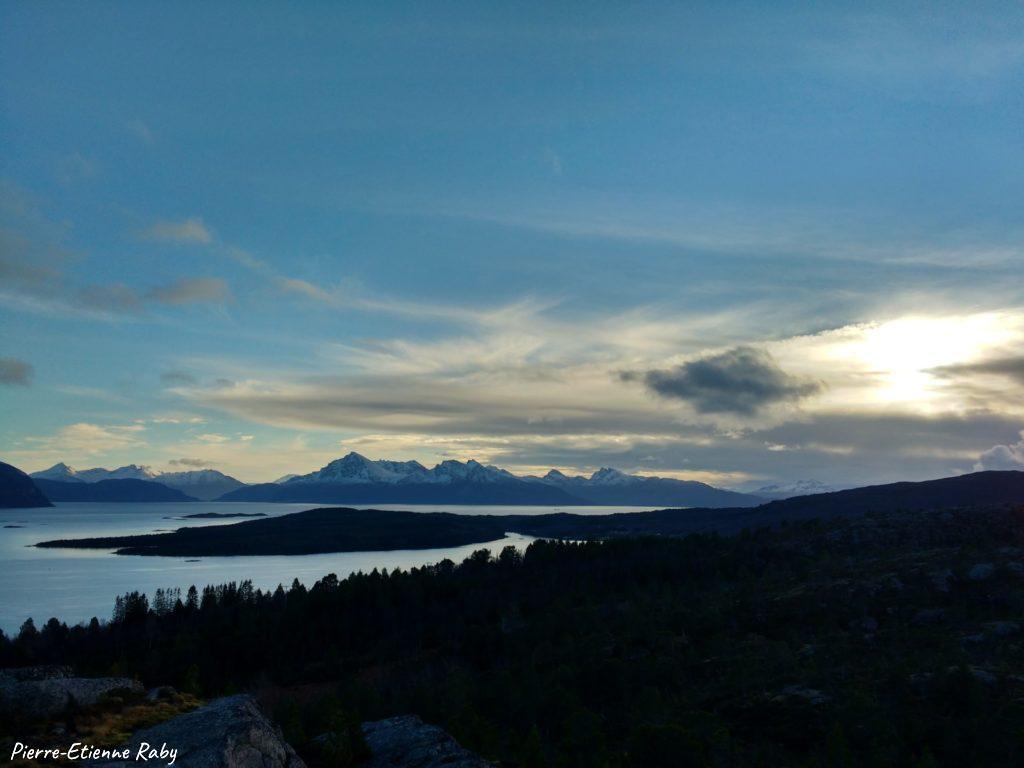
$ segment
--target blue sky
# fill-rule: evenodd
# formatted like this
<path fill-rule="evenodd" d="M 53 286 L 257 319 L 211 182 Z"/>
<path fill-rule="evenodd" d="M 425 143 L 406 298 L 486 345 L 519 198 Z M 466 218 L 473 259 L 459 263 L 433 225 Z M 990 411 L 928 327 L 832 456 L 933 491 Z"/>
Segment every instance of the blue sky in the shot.
<path fill-rule="evenodd" d="M 549 467 L 585 471 L 604 465 L 744 487 L 811 477 L 833 483 L 936 476 L 983 467 L 1024 467 L 1024 130 L 1024 13 L 1019 4 L 392 4 L 6 4 L 0 5 L 0 449 L 5 460 L 34 471 L 62 459 L 78 467 L 140 462 L 162 469 L 207 465 L 253 481 L 313 468 L 352 448 L 375 458 L 477 458 L 526 472 Z"/>

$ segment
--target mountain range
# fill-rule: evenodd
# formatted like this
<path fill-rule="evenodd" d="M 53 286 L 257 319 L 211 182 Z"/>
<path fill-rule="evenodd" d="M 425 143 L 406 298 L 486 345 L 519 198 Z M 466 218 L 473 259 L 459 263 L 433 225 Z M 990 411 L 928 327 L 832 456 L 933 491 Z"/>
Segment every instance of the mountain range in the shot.
<path fill-rule="evenodd" d="M 762 498 L 716 488 L 699 482 L 636 476 L 608 468 L 600 469 L 589 477 L 569 477 L 554 469 L 543 476 L 516 476 L 506 470 L 474 461 L 446 460 L 429 469 L 417 461 L 371 460 L 353 451 L 312 473 L 237 489 L 220 497 L 224 501 L 260 501 L 328 503 L 399 503 L 585 505 L 753 506 L 763 502 Z"/>
<path fill-rule="evenodd" d="M 788 486 L 768 486 L 752 493 L 741 493 L 694 481 L 628 474 L 612 468 L 602 468 L 588 476 L 566 474 L 554 469 L 543 475 L 517 476 L 502 468 L 474 461 L 444 460 L 430 469 L 417 461 L 371 460 L 353 451 L 311 473 L 282 476 L 273 482 L 249 485 L 214 469 L 173 472 L 156 472 L 146 465 L 131 464 L 113 469 L 97 468 L 77 470 L 62 462 L 30 475 L 50 498 L 57 501 L 175 501 L 198 500 L 360 504 L 486 504 L 572 506 L 590 505 L 684 507 L 751 507 L 768 500 L 832 490 L 814 481 L 804 481 Z"/>
<path fill-rule="evenodd" d="M 147 466 L 133 464 L 110 470 L 103 468 L 77 470 L 64 463 L 59 463 L 47 469 L 30 474 L 33 479 L 66 484 L 90 484 L 108 481 L 131 480 L 155 483 L 179 491 L 187 497 L 200 500 L 213 500 L 246 484 L 234 478 L 212 469 L 205 469 L 175 472 L 154 472 Z M 85 496 L 95 497 L 96 491 L 82 488 L 58 488 L 57 492 L 63 497 L 56 500 L 95 500 L 118 501 L 116 498 L 94 499 L 81 498 Z M 107 486 L 108 494 L 112 488 L 116 491 L 117 486 Z"/>

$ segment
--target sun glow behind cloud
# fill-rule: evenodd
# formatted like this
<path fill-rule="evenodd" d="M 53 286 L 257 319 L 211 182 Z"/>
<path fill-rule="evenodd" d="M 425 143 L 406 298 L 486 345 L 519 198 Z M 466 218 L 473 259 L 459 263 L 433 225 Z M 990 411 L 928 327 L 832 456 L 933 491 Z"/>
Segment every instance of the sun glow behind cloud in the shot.
<path fill-rule="evenodd" d="M 871 402 L 886 404 L 902 404 L 924 411 L 933 410 L 938 407 L 956 407 L 955 396 L 949 390 L 947 381 L 935 374 L 935 369 L 947 366 L 975 362 L 994 350 L 1019 343 L 1024 339 L 1021 315 L 1004 312 L 992 312 L 969 315 L 937 317 L 919 316 L 904 317 L 865 327 L 852 340 L 833 346 L 829 356 L 837 363 L 861 367 L 874 381 L 865 391 Z"/>

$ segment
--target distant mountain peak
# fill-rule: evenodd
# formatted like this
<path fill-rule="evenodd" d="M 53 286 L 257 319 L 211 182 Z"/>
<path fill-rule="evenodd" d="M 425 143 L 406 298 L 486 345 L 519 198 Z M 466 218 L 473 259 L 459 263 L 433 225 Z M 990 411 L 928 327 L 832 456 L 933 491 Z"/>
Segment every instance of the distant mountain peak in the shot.
<path fill-rule="evenodd" d="M 608 467 L 602 467 L 591 475 L 590 482 L 601 484 L 621 484 L 635 482 L 638 480 L 637 476 L 629 475 L 616 469 Z"/>
<path fill-rule="evenodd" d="M 48 479 L 66 482 L 83 482 L 77 475 L 77 471 L 62 461 L 42 471 L 30 473 L 30 477 L 41 479 Z"/>
<path fill-rule="evenodd" d="M 359 484 L 366 483 L 395 483 L 427 471 L 416 461 L 402 462 L 385 460 L 375 461 L 353 451 L 340 458 L 332 461 L 317 471 L 306 475 L 300 475 L 288 479 L 286 483 L 315 483 L 319 482 Z"/>
<path fill-rule="evenodd" d="M 103 468 L 97 468 L 78 471 L 74 475 L 85 482 L 96 482 L 111 479 L 127 479 L 152 480 L 157 476 L 148 465 L 129 464 L 110 470 Z"/>

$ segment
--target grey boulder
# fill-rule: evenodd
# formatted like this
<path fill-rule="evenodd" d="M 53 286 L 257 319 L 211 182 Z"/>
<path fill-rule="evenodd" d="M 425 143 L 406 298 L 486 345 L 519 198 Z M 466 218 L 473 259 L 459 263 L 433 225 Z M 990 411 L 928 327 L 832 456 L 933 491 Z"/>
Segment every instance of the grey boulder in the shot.
<path fill-rule="evenodd" d="M 438 727 L 426 724 L 417 716 L 401 716 L 378 721 L 363 723 L 362 729 L 372 756 L 363 768 L 493 768 L 493 764 L 464 749 L 445 731 Z"/>
<path fill-rule="evenodd" d="M 305 764 L 281 735 L 280 729 L 264 716 L 254 699 L 246 694 L 217 699 L 200 708 L 134 734 L 128 746 L 133 759 L 143 742 L 158 751 L 162 747 L 178 750 L 174 764 L 183 768 L 305 768 Z M 110 768 L 126 768 L 142 764 L 130 761 L 92 763 Z M 151 760 L 150 764 L 165 765 L 169 760 Z"/>

